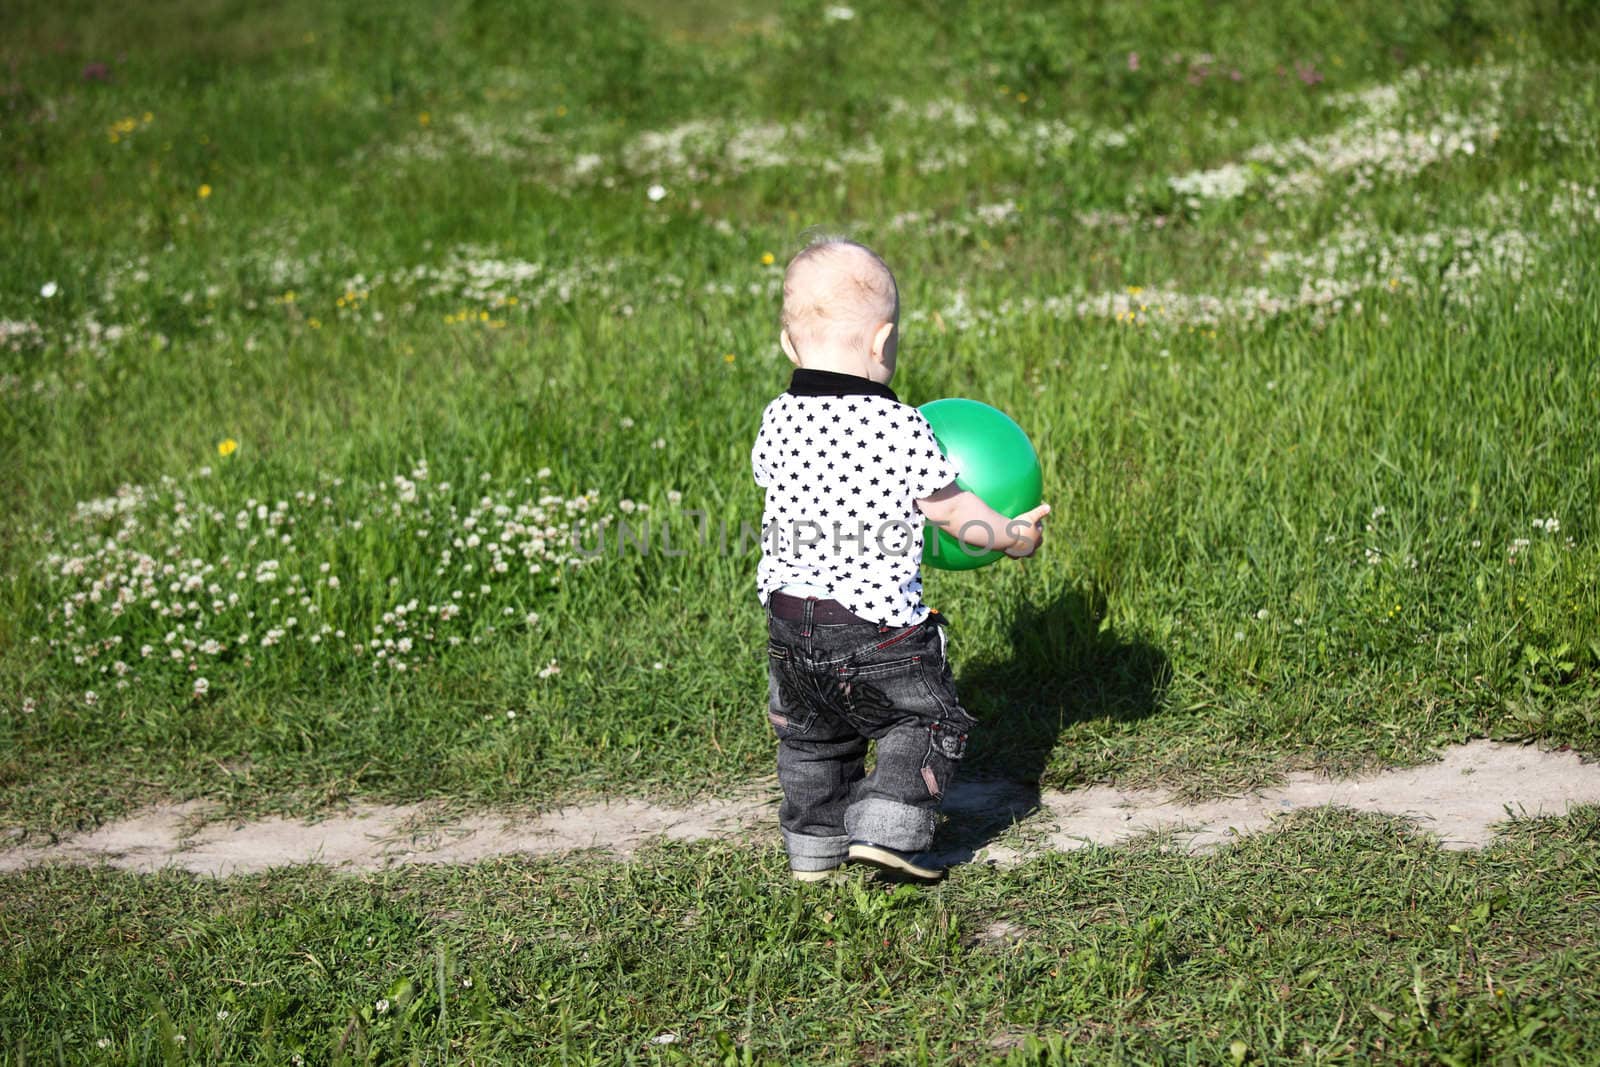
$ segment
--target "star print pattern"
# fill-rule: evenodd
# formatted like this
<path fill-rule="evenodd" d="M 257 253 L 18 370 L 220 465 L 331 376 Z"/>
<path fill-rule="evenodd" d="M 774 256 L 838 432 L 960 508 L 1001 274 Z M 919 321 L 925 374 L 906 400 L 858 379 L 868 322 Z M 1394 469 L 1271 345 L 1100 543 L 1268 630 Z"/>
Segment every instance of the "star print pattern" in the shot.
<path fill-rule="evenodd" d="M 927 420 L 915 408 L 878 395 L 813 396 L 784 393 L 768 404 L 750 457 L 755 483 L 767 490 L 758 581 L 760 599 L 764 605 L 772 591 L 794 582 L 830 589 L 832 597 L 858 615 L 883 625 L 911 626 L 927 616 L 920 575 L 924 518 L 914 503 L 953 483 L 959 472 L 940 451 Z"/>

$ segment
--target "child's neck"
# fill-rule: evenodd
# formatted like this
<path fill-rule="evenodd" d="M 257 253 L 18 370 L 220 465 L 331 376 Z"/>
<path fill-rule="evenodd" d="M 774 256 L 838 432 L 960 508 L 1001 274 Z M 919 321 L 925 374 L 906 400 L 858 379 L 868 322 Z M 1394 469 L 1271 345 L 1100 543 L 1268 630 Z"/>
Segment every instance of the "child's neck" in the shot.
<path fill-rule="evenodd" d="M 807 352 L 798 365 L 804 369 L 834 372 L 874 380 L 871 371 L 873 362 L 870 356 L 853 354 L 845 352 Z"/>

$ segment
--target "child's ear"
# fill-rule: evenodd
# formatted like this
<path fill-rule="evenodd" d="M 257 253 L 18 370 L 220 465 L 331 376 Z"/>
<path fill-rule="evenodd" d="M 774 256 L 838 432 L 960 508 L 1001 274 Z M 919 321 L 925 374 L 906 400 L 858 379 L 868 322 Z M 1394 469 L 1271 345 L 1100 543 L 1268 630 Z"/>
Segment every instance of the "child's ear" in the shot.
<path fill-rule="evenodd" d="M 889 345 L 896 328 L 895 323 L 891 322 L 885 322 L 879 328 L 874 336 L 871 352 L 872 358 L 880 363 L 885 361 L 887 357 L 892 351 Z"/>
<path fill-rule="evenodd" d="M 783 351 L 794 366 L 800 366 L 800 359 L 791 339 L 787 329 L 783 329 L 780 334 L 780 344 Z"/>

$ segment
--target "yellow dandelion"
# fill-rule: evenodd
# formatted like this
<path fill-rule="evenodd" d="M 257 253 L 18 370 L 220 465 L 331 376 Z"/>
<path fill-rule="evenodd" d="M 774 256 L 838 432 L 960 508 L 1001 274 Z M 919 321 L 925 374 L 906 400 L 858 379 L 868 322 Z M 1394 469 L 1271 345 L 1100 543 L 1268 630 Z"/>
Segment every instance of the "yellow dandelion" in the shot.
<path fill-rule="evenodd" d="M 421 111 L 418 116 L 418 122 L 420 126 L 426 127 L 431 124 L 431 114 L 427 111 Z"/>
<path fill-rule="evenodd" d="M 568 108 L 564 105 L 558 105 L 555 110 L 556 117 L 565 117 L 568 113 Z"/>
<path fill-rule="evenodd" d="M 736 357 L 734 353 L 726 353 L 723 358 L 725 363 L 731 364 L 735 362 Z"/>
<path fill-rule="evenodd" d="M 234 439 L 228 438 L 223 440 L 216 445 L 217 451 L 220 456 L 225 457 L 231 456 L 238 449 L 238 442 Z"/>
<path fill-rule="evenodd" d="M 775 263 L 775 255 L 769 251 L 763 253 L 761 257 L 761 264 L 769 266 Z"/>
<path fill-rule="evenodd" d="M 281 299 L 284 304 L 293 304 L 296 300 L 296 293 L 293 289 L 285 291 Z"/>
<path fill-rule="evenodd" d="M 317 318 L 313 317 L 306 320 L 309 327 L 315 330 L 322 328 L 322 322 Z"/>
<path fill-rule="evenodd" d="M 209 198 L 212 192 L 212 187 L 208 184 L 201 184 L 198 188 L 197 193 L 198 197 L 203 200 Z"/>
<path fill-rule="evenodd" d="M 1016 99 L 1018 103 L 1026 103 L 1029 98 L 1028 94 L 1025 92 L 1020 92 L 1016 94 Z"/>

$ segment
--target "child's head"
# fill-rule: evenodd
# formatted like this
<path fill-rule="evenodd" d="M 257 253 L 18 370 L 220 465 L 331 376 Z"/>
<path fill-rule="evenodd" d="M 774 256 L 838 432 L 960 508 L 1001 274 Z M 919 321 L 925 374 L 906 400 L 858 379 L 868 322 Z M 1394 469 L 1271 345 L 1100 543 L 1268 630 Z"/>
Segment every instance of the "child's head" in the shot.
<path fill-rule="evenodd" d="M 898 311 L 898 289 L 892 272 L 876 253 L 856 242 L 835 238 L 819 238 L 795 256 L 785 271 L 781 345 L 793 363 L 800 366 L 855 374 L 886 384 L 894 373 Z"/>

